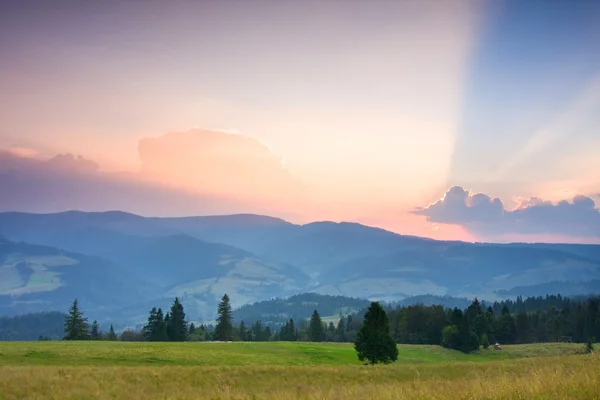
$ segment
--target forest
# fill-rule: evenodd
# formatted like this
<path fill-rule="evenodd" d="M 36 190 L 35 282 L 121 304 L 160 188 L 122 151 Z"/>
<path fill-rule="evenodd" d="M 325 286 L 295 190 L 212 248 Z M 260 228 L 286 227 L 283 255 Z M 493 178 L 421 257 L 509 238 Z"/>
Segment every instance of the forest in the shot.
<path fill-rule="evenodd" d="M 437 305 L 384 306 L 390 322 L 390 332 L 398 344 L 424 344 L 439 345 L 468 352 L 497 342 L 501 344 L 519 344 L 549 342 L 572 342 L 583 343 L 600 338 L 600 297 L 594 297 L 573 299 L 556 295 L 549 295 L 542 297 L 532 297 L 491 303 L 479 302 L 476 298 L 466 309 L 445 307 Z M 250 321 L 236 321 L 226 294 L 219 305 L 217 324 L 199 324 L 187 321 L 185 311 L 179 299 L 175 299 L 170 309 L 164 312 L 159 308 L 154 308 L 149 312 L 148 321 L 142 330 L 126 330 L 117 335 L 111 328 L 104 334 L 95 320 L 90 325 L 75 301 L 67 315 L 58 312 L 31 314 L 10 318 L 6 317 L 0 318 L 0 340 L 46 340 L 51 339 L 149 341 L 301 341 L 324 342 L 353 342 L 361 326 L 365 309 L 337 318 L 328 317 L 322 318 L 319 310 L 314 309 L 310 318 L 292 318 L 280 323 L 264 323 L 260 320 Z M 66 332 L 70 329 L 78 332 Z"/>

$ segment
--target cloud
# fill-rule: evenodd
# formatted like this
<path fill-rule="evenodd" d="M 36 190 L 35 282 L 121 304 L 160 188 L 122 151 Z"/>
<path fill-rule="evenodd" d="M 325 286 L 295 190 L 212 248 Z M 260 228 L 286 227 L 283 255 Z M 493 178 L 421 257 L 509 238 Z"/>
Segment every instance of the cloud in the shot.
<path fill-rule="evenodd" d="M 419 215 L 427 215 L 428 221 L 433 222 L 455 224 L 464 224 L 478 222 L 497 222 L 503 219 L 504 207 L 500 199 L 496 198 L 492 198 L 482 193 L 473 194 L 458 186 L 454 186 L 447 191 L 441 199 L 426 207 L 414 210 L 413 213 Z"/>
<path fill-rule="evenodd" d="M 554 203 L 536 197 L 522 200 L 517 208 L 513 210 L 507 210 L 501 200 L 482 193 L 472 193 L 459 186 L 454 186 L 449 189 L 441 199 L 425 207 L 415 209 L 411 213 L 426 216 L 428 221 L 432 222 L 461 225 L 476 234 L 486 236 L 510 234 L 550 234 L 583 237 L 595 237 L 600 238 L 600 211 L 596 207 L 595 201 L 590 197 L 582 195 L 575 196 L 571 202 L 564 200 Z"/>
<path fill-rule="evenodd" d="M 95 162 L 84 158 L 80 155 L 76 156 L 70 154 L 60 154 L 42 163 L 49 168 L 78 173 L 92 173 L 99 170 L 99 165 Z"/>
<path fill-rule="evenodd" d="M 74 209 L 99 211 L 116 209 L 150 215 L 196 215 L 246 213 L 256 213 L 282 216 L 294 210 L 303 200 L 300 185 L 282 165 L 282 158 L 273 152 L 270 147 L 253 138 L 231 133 L 193 129 L 185 132 L 169 133 L 158 137 L 144 138 L 139 143 L 140 171 L 131 173 L 109 173 L 101 170 L 98 164 L 79 155 L 59 154 L 51 158 L 43 159 L 31 152 L 0 150 L 0 211 L 54 212 Z"/>
<path fill-rule="evenodd" d="M 249 212 L 264 213 L 264 210 L 247 203 L 242 199 L 234 199 L 212 195 L 202 195 L 179 189 L 169 188 L 150 181 L 144 180 L 137 174 L 119 174 L 107 173 L 97 170 L 95 163 L 78 156 L 65 155 L 46 160 L 23 158 L 0 150 L 0 210 L 44 213 L 71 210 L 101 211 L 120 210 L 149 215 L 180 216 Z"/>
<path fill-rule="evenodd" d="M 12 147 L 8 149 L 8 153 L 21 157 L 30 158 L 32 158 L 38 155 L 38 151 L 32 148 L 22 147 Z"/>
<path fill-rule="evenodd" d="M 141 174 L 152 179 L 208 193 L 242 196 L 261 199 L 286 197 L 298 191 L 299 184 L 283 165 L 282 157 L 273 152 L 271 148 L 257 139 L 234 133 L 194 128 L 184 132 L 174 132 L 155 137 L 143 138 L 137 146 L 141 163 Z"/>

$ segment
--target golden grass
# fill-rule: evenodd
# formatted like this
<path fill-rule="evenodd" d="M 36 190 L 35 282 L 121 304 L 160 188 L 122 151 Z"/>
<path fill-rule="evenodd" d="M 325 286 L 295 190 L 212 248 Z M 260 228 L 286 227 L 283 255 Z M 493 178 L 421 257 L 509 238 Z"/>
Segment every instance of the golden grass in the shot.
<path fill-rule="evenodd" d="M 5 399 L 163 399 L 190 398 L 207 399 L 305 399 L 309 400 L 326 399 L 506 399 L 600 399 L 600 364 L 597 356 L 570 356 L 569 357 L 519 360 L 483 363 L 460 363 L 414 366 L 399 365 L 383 366 L 295 366 L 173 367 L 108 367 L 90 366 L 72 367 L 46 366 L 24 367 L 0 367 L 0 398 Z"/>
<path fill-rule="evenodd" d="M 433 346 L 401 346 L 399 351 L 412 352 L 411 356 L 391 365 L 379 366 L 358 365 L 347 357 L 351 346 L 337 345 L 254 343 L 249 345 L 236 343 L 170 344 L 101 343 L 84 342 L 74 343 L 57 342 L 53 343 L 0 343 L 0 400 L 27 399 L 248 399 L 283 400 L 300 399 L 310 400 L 325 399 L 416 399 L 451 400 L 566 399 L 579 400 L 600 399 L 600 357 L 596 355 L 572 355 L 577 348 L 572 345 L 544 345 L 512 346 L 501 357 L 498 353 L 465 355 L 455 359 L 455 353 Z M 301 358 L 308 349 L 315 352 L 332 350 L 330 357 Z M 137 364 L 118 359 L 119 355 L 126 358 L 141 357 Z M 530 357 L 543 350 L 542 354 L 570 354 L 560 356 Z M 420 351 L 425 362 L 410 363 Z M 74 357 L 73 362 L 69 362 L 69 353 Z"/>

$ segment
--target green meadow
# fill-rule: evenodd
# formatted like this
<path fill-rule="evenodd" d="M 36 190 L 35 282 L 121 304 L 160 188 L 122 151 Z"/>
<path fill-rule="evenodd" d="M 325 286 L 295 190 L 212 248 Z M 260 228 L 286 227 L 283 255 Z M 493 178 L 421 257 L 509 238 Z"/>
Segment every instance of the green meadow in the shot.
<path fill-rule="evenodd" d="M 399 360 L 391 365 L 365 366 L 359 362 L 351 344 L 262 342 L 207 343 L 203 342 L 172 343 L 100 342 L 85 341 L 79 342 L 0 342 L 0 399 L 179 399 L 433 399 L 600 399 L 600 358 L 595 354 L 585 354 L 582 344 L 545 344 L 505 346 L 502 351 L 483 350 L 470 355 L 436 346 L 399 345 Z"/>

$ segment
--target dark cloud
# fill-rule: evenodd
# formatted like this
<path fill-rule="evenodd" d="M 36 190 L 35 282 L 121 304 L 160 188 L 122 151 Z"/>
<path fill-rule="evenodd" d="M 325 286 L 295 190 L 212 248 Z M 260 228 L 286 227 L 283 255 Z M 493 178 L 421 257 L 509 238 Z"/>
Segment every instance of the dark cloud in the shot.
<path fill-rule="evenodd" d="M 576 236 L 600 237 L 600 211 L 591 197 L 580 195 L 574 197 L 571 202 L 564 200 L 556 204 L 539 198 L 532 198 L 522 201 L 518 208 L 512 211 L 506 210 L 501 200 L 481 193 L 473 194 L 458 185 L 449 189 L 443 198 L 426 207 L 415 209 L 412 213 L 426 216 L 428 221 L 437 223 L 458 224 L 477 234 L 489 235 L 517 233 L 522 234 L 550 234 Z"/>

